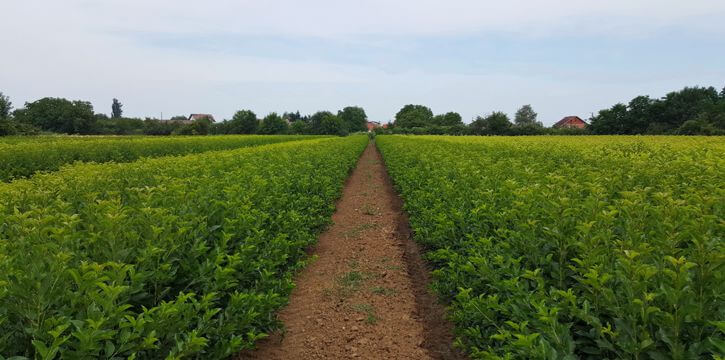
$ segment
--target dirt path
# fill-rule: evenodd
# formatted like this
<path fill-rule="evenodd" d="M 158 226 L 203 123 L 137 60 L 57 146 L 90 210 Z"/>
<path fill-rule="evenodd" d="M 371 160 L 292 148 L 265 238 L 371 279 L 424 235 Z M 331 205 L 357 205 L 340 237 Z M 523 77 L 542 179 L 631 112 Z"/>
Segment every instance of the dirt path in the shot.
<path fill-rule="evenodd" d="M 314 253 L 317 257 L 296 279 L 296 287 L 291 296 L 290 304 L 280 312 L 280 318 L 285 325 L 285 331 L 261 342 L 257 351 L 240 355 L 240 359 L 459 359 L 460 355 L 450 349 L 453 340 L 451 325 L 444 320 L 444 312 L 426 288 L 428 272 L 416 246 L 411 239 L 407 219 L 401 210 L 401 201 L 394 191 L 377 148 L 372 143 L 365 151 L 347 182 L 333 218 L 334 224 L 321 235 Z"/>

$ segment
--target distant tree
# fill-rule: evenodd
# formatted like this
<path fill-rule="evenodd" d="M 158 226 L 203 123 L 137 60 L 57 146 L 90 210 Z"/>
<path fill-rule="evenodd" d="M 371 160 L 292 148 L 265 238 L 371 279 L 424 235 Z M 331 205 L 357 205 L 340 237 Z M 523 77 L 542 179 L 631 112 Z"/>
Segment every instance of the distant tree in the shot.
<path fill-rule="evenodd" d="M 637 96 L 631 100 L 627 106 L 627 111 L 626 116 L 623 116 L 619 129 L 622 134 L 642 134 L 646 132 L 650 124 L 658 121 L 656 101 L 647 96 Z"/>
<path fill-rule="evenodd" d="M 404 106 L 395 116 L 395 126 L 401 128 L 424 127 L 430 125 L 433 114 L 429 107 L 421 105 L 414 105 L 410 104 Z"/>
<path fill-rule="evenodd" d="M 34 102 L 25 104 L 25 108 L 14 111 L 14 114 L 18 121 L 30 124 L 46 131 L 71 134 L 90 134 L 94 127 L 95 119 L 92 105 L 88 102 L 82 101 L 71 101 L 61 98 L 44 98 Z"/>
<path fill-rule="evenodd" d="M 170 135 L 176 131 L 180 128 L 184 126 L 181 122 L 167 121 L 159 121 L 158 119 L 154 119 L 146 118 L 143 122 L 143 133 L 146 135 Z"/>
<path fill-rule="evenodd" d="M 589 127 L 594 134 L 626 134 L 628 130 L 628 117 L 626 105 L 619 103 L 608 109 L 600 110 L 597 115 L 592 117 L 590 121 Z"/>
<path fill-rule="evenodd" d="M 306 122 L 302 120 L 298 120 L 291 123 L 289 130 L 290 133 L 299 135 L 300 134 L 305 134 L 309 132 L 308 127 Z"/>
<path fill-rule="evenodd" d="M 529 104 L 527 104 L 518 109 L 515 115 L 514 122 L 516 126 L 524 126 L 528 125 L 529 126 L 533 125 L 544 126 L 541 122 L 537 121 L 537 114 Z"/>
<path fill-rule="evenodd" d="M 367 131 L 367 123 L 368 119 L 366 114 L 363 108 L 355 106 L 348 106 L 338 112 L 337 116 L 341 119 L 344 124 L 349 132 Z"/>
<path fill-rule="evenodd" d="M 335 135 L 344 136 L 348 134 L 347 124 L 338 116 L 331 114 L 327 114 L 321 119 L 320 128 L 320 134 L 327 135 Z"/>
<path fill-rule="evenodd" d="M 506 135 L 512 124 L 506 114 L 502 112 L 494 112 L 484 118 L 479 116 L 469 126 L 472 132 L 477 135 Z"/>
<path fill-rule="evenodd" d="M 123 104 L 119 102 L 119 100 L 115 98 L 112 101 L 112 113 L 111 118 L 121 118 L 122 116 L 122 108 Z"/>
<path fill-rule="evenodd" d="M 0 94 L 0 119 L 4 119 L 9 117 L 11 113 L 12 109 L 12 102 L 11 102 L 9 97 L 4 95 L 1 91 Z"/>
<path fill-rule="evenodd" d="M 460 114 L 453 112 L 449 112 L 445 114 L 441 114 L 433 116 L 431 120 L 431 124 L 439 126 L 452 126 L 459 125 L 463 124 Z"/>
<path fill-rule="evenodd" d="M 475 120 L 474 120 L 469 124 L 470 132 L 475 135 L 485 135 L 488 127 L 486 119 L 480 116 L 477 116 Z"/>
<path fill-rule="evenodd" d="M 596 134 L 693 134 L 699 130 L 703 134 L 713 134 L 725 129 L 725 124 L 721 126 L 725 112 L 725 108 L 721 108 L 719 104 L 723 101 L 722 95 L 713 87 L 686 87 L 678 91 L 671 92 L 659 99 L 652 99 L 648 96 L 638 96 L 632 99 L 627 105 L 617 104 L 608 109 L 600 110 L 597 115 L 591 118 L 590 130 Z"/>
<path fill-rule="evenodd" d="M 283 113 L 282 118 L 286 120 L 291 123 L 295 122 L 299 120 L 302 120 L 302 116 L 300 115 L 299 111 L 297 111 L 293 113 L 291 112 L 287 112 Z"/>
<path fill-rule="evenodd" d="M 504 135 L 507 131 L 512 125 L 508 117 L 509 116 L 502 112 L 494 112 L 486 118 L 488 125 L 488 127 L 492 134 L 500 135 Z"/>
<path fill-rule="evenodd" d="M 308 134 L 323 134 L 322 125 L 322 121 L 325 117 L 330 116 L 334 116 L 335 115 L 328 111 L 318 111 L 309 117 L 308 126 Z"/>
<path fill-rule="evenodd" d="M 175 115 L 177 116 L 173 116 L 169 119 L 172 120 L 178 121 L 181 120 L 187 120 L 188 118 L 187 116 L 181 115 Z"/>
<path fill-rule="evenodd" d="M 228 133 L 235 134 L 252 134 L 256 133 L 259 127 L 259 121 L 255 113 L 250 110 L 240 110 L 235 113 L 231 121 L 229 121 L 228 128 Z"/>
<path fill-rule="evenodd" d="M 191 124 L 187 124 L 177 128 L 172 134 L 177 135 L 206 135 L 209 133 L 211 126 L 211 120 L 205 117 L 193 121 Z"/>
<path fill-rule="evenodd" d="M 288 129 L 288 125 L 286 121 L 276 113 L 272 112 L 263 119 L 261 125 L 259 129 L 259 134 L 269 134 L 267 135 L 276 134 L 282 134 L 286 133 Z"/>
<path fill-rule="evenodd" d="M 668 93 L 661 101 L 662 103 L 661 111 L 656 113 L 660 120 L 668 125 L 673 129 L 682 125 L 685 121 L 694 119 L 708 107 L 716 103 L 719 99 L 719 95 L 714 87 L 686 87 L 682 90 Z"/>

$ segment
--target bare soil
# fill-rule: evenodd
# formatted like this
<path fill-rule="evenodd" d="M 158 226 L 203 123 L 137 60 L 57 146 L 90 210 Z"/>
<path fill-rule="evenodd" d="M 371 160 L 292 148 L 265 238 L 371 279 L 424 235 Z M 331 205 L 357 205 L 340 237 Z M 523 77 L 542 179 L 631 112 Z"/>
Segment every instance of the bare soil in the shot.
<path fill-rule="evenodd" d="M 367 147 L 347 182 L 333 216 L 333 225 L 321 235 L 313 252 L 317 258 L 296 278 L 296 287 L 291 296 L 289 305 L 278 314 L 284 325 L 284 330 L 274 334 L 260 343 L 257 350 L 240 354 L 241 359 L 463 359 L 462 355 L 451 348 L 453 340 L 452 325 L 445 320 L 445 312 L 427 288 L 429 272 L 417 246 L 411 238 L 407 216 L 402 212 L 402 203 L 393 188 L 378 150 L 372 144 Z"/>

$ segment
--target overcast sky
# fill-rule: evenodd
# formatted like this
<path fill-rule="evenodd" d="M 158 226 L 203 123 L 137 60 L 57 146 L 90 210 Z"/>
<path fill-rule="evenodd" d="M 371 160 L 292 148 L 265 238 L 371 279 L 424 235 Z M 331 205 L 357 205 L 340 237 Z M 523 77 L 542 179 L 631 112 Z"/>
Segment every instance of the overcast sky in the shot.
<path fill-rule="evenodd" d="M 466 120 L 498 110 L 513 114 L 522 104 L 531 104 L 546 126 L 569 114 L 588 118 L 591 113 L 642 94 L 658 97 L 688 85 L 725 87 L 725 0 L 492 1 L 479 0 L 251 1 L 212 0 L 202 1 L 158 0 L 3 0 L 0 9 L 0 91 L 11 97 L 15 107 L 48 96 L 91 101 L 97 112 L 110 113 L 111 98 L 121 99 L 125 116 L 152 117 L 211 112 L 218 120 L 231 117 L 237 109 L 252 109 L 262 118 L 267 112 L 336 110 L 348 105 L 362 105 L 371 120 L 386 122 L 405 104 L 425 104 L 436 113 L 458 111 Z"/>

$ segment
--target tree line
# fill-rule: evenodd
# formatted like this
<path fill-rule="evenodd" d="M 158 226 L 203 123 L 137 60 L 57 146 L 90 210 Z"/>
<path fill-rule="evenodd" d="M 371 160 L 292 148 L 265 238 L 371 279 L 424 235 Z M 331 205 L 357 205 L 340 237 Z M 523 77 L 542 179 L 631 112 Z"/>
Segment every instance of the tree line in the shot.
<path fill-rule="evenodd" d="M 219 134 L 288 134 L 345 135 L 351 132 L 367 131 L 367 115 L 362 107 L 352 106 L 346 107 L 336 113 L 321 111 L 311 115 L 302 116 L 299 112 L 286 112 L 281 115 L 273 112 L 260 119 L 252 110 L 238 110 L 231 119 L 216 123 L 204 118 L 188 122 L 186 116 L 175 116 L 168 120 L 131 118 L 123 117 L 123 104 L 117 99 L 112 99 L 111 116 L 95 112 L 90 102 L 77 100 L 73 101 L 61 98 L 43 98 L 33 102 L 27 102 L 23 108 L 13 110 L 12 101 L 0 92 L 0 135 L 31 135 L 43 132 L 88 135 L 196 135 Z"/>
<path fill-rule="evenodd" d="M 434 115 L 430 108 L 423 105 L 415 105 L 411 104 L 403 107 L 395 116 L 394 122 L 387 124 L 385 128 L 376 128 L 375 132 L 381 134 L 410 134 L 451 135 L 532 135 L 555 134 L 587 134 L 586 130 L 578 129 L 556 129 L 544 127 L 542 123 L 537 119 L 538 115 L 533 109 L 531 105 L 524 105 L 516 111 L 513 122 L 505 112 L 496 111 L 484 116 L 477 116 L 470 124 L 464 124 L 460 115 L 456 112 Z"/>
<path fill-rule="evenodd" d="M 688 87 L 666 94 L 663 98 L 654 99 L 647 96 L 637 96 L 627 104 L 616 104 L 610 108 L 601 110 L 589 118 L 587 127 L 583 129 L 567 128 L 545 128 L 530 105 L 524 105 L 516 112 L 513 122 L 505 112 L 495 111 L 485 116 L 478 116 L 469 124 L 464 124 L 459 114 L 454 112 L 438 115 L 434 115 L 430 108 L 423 105 L 405 105 L 395 116 L 394 122 L 389 124 L 386 129 L 376 129 L 376 133 L 474 135 L 537 135 L 556 134 L 635 135 L 639 134 L 656 135 L 725 135 L 725 87 L 719 92 L 713 87 Z"/>
<path fill-rule="evenodd" d="M 368 118 L 363 108 L 356 106 L 347 106 L 335 114 L 329 111 L 319 111 L 311 115 L 302 116 L 299 112 L 286 112 L 281 115 L 273 112 L 261 119 L 257 118 L 256 114 L 250 110 L 238 110 L 231 119 L 214 125 L 211 129 L 211 133 L 216 134 L 300 134 L 323 135 L 336 135 L 343 136 L 353 132 L 367 131 Z"/>
<path fill-rule="evenodd" d="M 719 92 L 713 87 L 699 87 L 695 86 L 671 92 L 660 98 L 637 96 L 626 104 L 618 103 L 591 116 L 585 129 L 545 127 L 537 118 L 537 114 L 530 105 L 524 105 L 516 112 L 512 121 L 506 113 L 498 111 L 475 118 L 470 124 L 464 124 L 459 113 L 453 112 L 435 115 L 428 106 L 408 104 L 395 114 L 394 121 L 376 129 L 376 133 L 411 134 L 493 135 L 595 134 L 630 135 L 642 134 L 725 135 L 725 87 Z M 238 110 L 231 119 L 216 123 L 201 119 L 190 123 L 173 120 L 186 120 L 185 116 L 172 117 L 169 121 L 148 118 L 144 119 L 123 117 L 122 103 L 113 98 L 111 117 L 95 113 L 90 102 L 57 98 L 45 98 L 25 104 L 24 108 L 14 110 L 9 98 L 0 92 L 0 135 L 36 134 L 40 132 L 75 134 L 157 135 L 254 134 L 322 134 L 343 136 L 351 132 L 366 131 L 368 119 L 363 108 L 351 105 L 337 112 L 323 111 L 303 116 L 299 112 L 271 113 L 260 119 L 252 110 Z"/>

